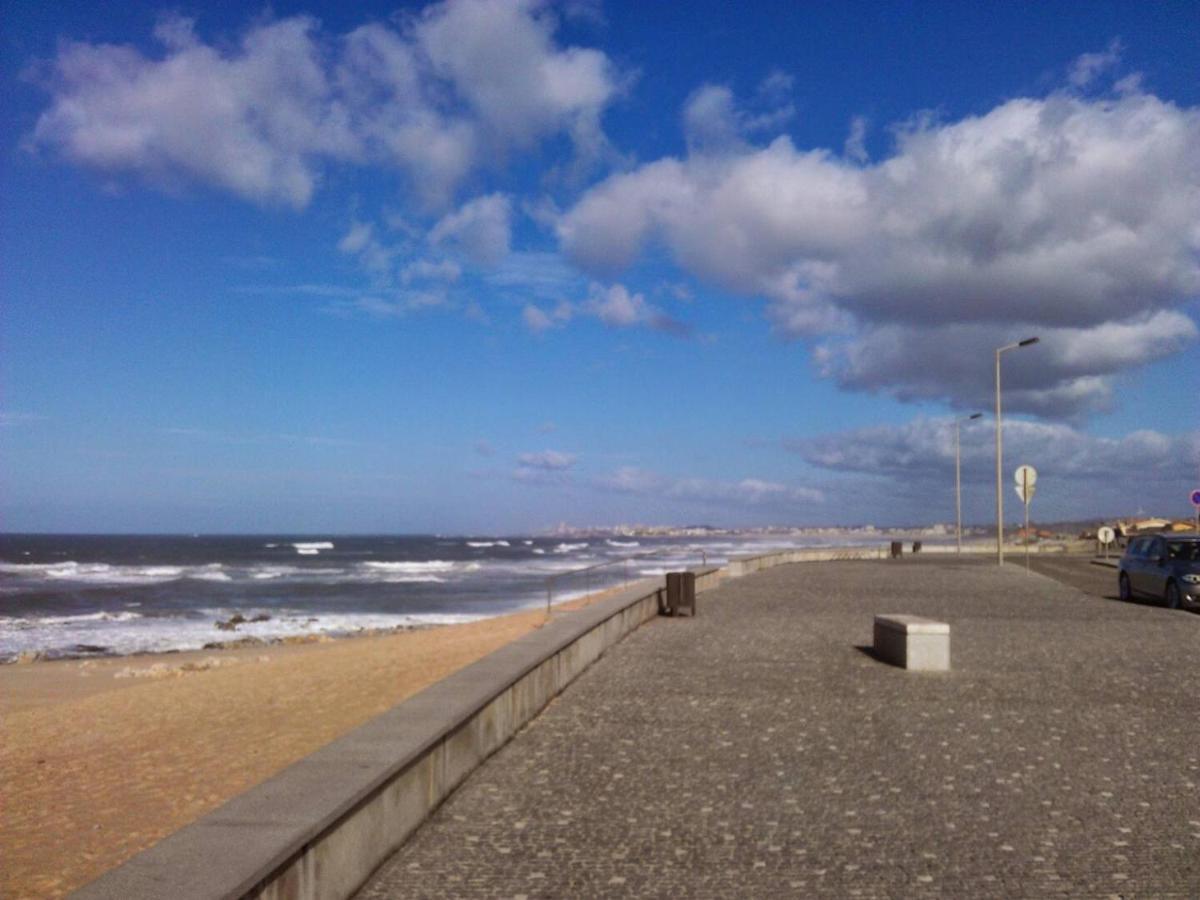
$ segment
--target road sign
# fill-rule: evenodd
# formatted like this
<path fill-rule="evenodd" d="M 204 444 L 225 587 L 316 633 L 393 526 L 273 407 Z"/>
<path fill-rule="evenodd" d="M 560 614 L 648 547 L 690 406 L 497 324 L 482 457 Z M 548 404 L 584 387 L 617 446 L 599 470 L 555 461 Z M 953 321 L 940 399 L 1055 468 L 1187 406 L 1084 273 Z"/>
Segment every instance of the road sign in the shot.
<path fill-rule="evenodd" d="M 1097 537 L 1100 542 L 1105 545 L 1111 544 L 1115 538 L 1115 532 L 1111 527 L 1103 526 L 1097 530 Z"/>
<path fill-rule="evenodd" d="M 1021 465 L 1014 471 L 1014 480 L 1018 485 L 1027 484 L 1032 487 L 1037 481 L 1037 473 L 1033 466 L 1027 465 Z"/>
<path fill-rule="evenodd" d="M 1200 507 L 1200 489 L 1192 490 L 1190 497 L 1191 502 L 1195 506 Z"/>
<path fill-rule="evenodd" d="M 1023 503 L 1028 504 L 1032 499 L 1036 491 L 1036 487 L 1032 484 L 1027 485 L 1017 484 L 1015 487 L 1016 493 Z"/>

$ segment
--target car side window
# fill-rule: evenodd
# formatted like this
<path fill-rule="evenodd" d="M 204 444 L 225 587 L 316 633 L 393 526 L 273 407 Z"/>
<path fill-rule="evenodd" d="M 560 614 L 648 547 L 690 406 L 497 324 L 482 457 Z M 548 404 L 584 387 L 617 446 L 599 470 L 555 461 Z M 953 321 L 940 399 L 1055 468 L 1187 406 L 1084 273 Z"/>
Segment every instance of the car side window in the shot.
<path fill-rule="evenodd" d="M 1156 560 L 1160 558 L 1164 555 L 1164 547 L 1162 539 L 1155 539 L 1148 544 L 1146 551 L 1146 555 L 1150 558 Z"/>
<path fill-rule="evenodd" d="M 1129 546 L 1129 555 L 1134 558 L 1141 558 L 1145 552 L 1147 541 L 1145 538 L 1136 538 Z"/>

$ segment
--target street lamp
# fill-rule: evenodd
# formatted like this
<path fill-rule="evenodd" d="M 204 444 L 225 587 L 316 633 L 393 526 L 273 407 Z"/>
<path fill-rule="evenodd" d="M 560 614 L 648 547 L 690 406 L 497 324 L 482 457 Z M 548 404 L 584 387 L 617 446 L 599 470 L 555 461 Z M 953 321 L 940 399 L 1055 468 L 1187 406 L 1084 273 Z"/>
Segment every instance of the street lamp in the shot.
<path fill-rule="evenodd" d="M 961 554 L 962 546 L 961 482 L 960 426 L 963 421 L 975 420 L 982 417 L 982 413 L 975 413 L 964 417 L 956 417 L 955 424 L 956 487 L 957 552 Z"/>
<path fill-rule="evenodd" d="M 1003 564 L 1003 501 L 1002 478 L 1002 429 L 1001 406 L 1001 371 L 1000 360 L 1002 352 L 1038 343 L 1039 338 L 1035 336 L 997 348 L 995 352 L 995 416 L 996 438 L 996 493 L 997 515 L 997 559 L 999 564 Z"/>

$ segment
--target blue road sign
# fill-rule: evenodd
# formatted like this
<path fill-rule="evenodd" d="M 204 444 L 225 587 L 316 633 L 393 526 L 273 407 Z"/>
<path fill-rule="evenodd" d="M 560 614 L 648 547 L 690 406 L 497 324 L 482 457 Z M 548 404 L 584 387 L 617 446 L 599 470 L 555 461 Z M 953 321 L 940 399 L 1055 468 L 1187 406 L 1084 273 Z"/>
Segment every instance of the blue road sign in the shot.
<path fill-rule="evenodd" d="M 1193 505 L 1200 507 L 1200 489 L 1192 491 L 1190 499 Z"/>

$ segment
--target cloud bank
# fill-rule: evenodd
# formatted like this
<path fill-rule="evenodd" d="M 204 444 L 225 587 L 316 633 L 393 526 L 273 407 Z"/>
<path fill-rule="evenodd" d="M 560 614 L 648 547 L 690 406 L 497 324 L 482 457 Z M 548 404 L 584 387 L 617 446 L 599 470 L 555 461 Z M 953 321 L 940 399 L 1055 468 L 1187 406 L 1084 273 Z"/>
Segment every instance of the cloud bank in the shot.
<path fill-rule="evenodd" d="M 694 96 L 686 110 L 690 152 L 685 158 L 664 158 L 610 177 L 591 189 L 557 221 L 564 252 L 588 271 L 610 276 L 631 265 L 649 246 L 661 246 L 688 272 L 737 295 L 766 297 L 769 317 L 780 334 L 817 341 L 820 371 L 849 388 L 972 406 L 986 399 L 991 350 L 1016 338 L 1039 333 L 1043 340 L 1012 369 L 1011 408 L 1049 416 L 1086 414 L 1111 403 L 1112 375 L 1179 351 L 1197 338 L 1196 324 L 1179 308 L 1200 294 L 1200 113 L 1128 87 L 1112 96 L 1089 97 L 1067 92 L 1006 102 L 985 114 L 944 124 L 924 115 L 896 129 L 895 153 L 876 164 L 865 161 L 864 123 L 853 125 L 845 156 L 797 148 L 786 135 L 758 148 L 744 143 L 727 93 L 711 88 Z M 1115 62 L 1108 58 L 1080 62 L 1078 81 L 1090 81 Z"/>
<path fill-rule="evenodd" d="M 1085 480 L 1094 484 L 1136 471 L 1139 481 L 1171 485 L 1188 485 L 1200 466 L 1200 430 L 1170 436 L 1153 430 L 1136 431 L 1120 437 L 1096 437 L 1064 424 L 1011 419 L 1004 423 L 1005 459 L 1011 462 L 1010 469 L 1026 461 L 1050 478 Z M 873 427 L 807 439 L 785 441 L 785 446 L 813 465 L 830 471 L 910 479 L 945 480 L 954 463 L 954 419 L 919 418 L 905 424 Z M 964 474 L 979 479 L 994 477 L 994 423 L 986 419 L 961 424 L 961 454 Z"/>
<path fill-rule="evenodd" d="M 406 175 L 413 192 L 428 208 L 445 208 L 470 174 L 555 135 L 566 135 L 581 160 L 600 157 L 607 143 L 600 124 L 601 114 L 619 90 L 620 77 L 605 53 L 589 48 L 559 46 L 553 37 L 558 23 L 553 8 L 535 0 L 443 0 L 394 24 L 370 23 L 342 36 L 325 35 L 313 17 L 296 16 L 254 25 L 233 45 L 204 43 L 190 19 L 165 18 L 154 32 L 161 52 L 149 56 L 133 46 L 64 42 L 43 79 L 51 99 L 27 143 L 111 176 L 134 176 L 171 190 L 194 182 L 209 185 L 261 203 L 303 208 L 310 202 L 325 167 L 332 163 L 385 164 Z"/>
<path fill-rule="evenodd" d="M 762 507 L 796 514 L 815 504 L 824 502 L 824 492 L 810 487 L 796 487 L 755 478 L 748 478 L 733 482 L 694 478 L 674 478 L 636 467 L 623 467 L 596 480 L 596 485 L 604 490 L 672 501 L 682 501 L 719 507 Z"/>

